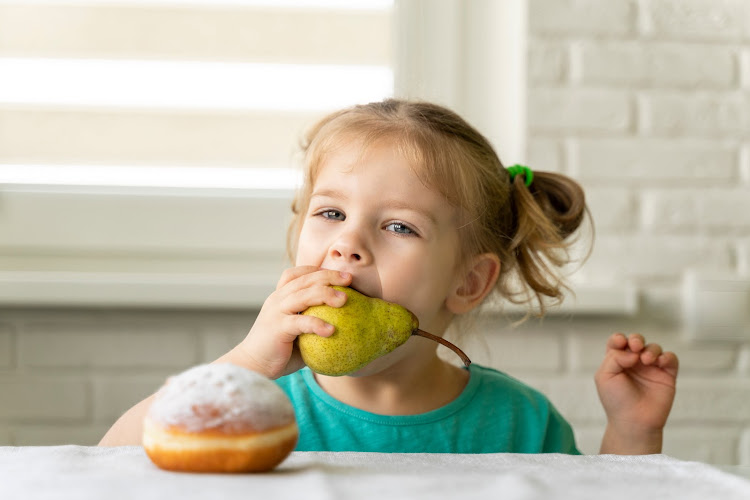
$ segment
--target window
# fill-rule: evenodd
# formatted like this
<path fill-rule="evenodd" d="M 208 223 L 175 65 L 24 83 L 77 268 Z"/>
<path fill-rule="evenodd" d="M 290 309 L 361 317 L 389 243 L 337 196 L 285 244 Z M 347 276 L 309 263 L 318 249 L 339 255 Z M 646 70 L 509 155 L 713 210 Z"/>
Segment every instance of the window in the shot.
<path fill-rule="evenodd" d="M 240 307 L 259 306 L 274 286 L 285 264 L 285 237 L 292 192 L 299 176 L 293 167 L 295 146 L 305 127 L 332 109 L 393 95 L 427 98 L 448 104 L 475 123 L 511 157 L 523 160 L 523 71 L 512 68 L 525 62 L 523 43 L 507 43 L 506 36 L 524 37 L 523 0 L 506 2 L 443 0 L 135 0 L 44 1 L 0 0 L 0 285 L 0 304 Z M 516 107 L 512 113 L 494 111 L 506 102 Z M 504 68 L 503 73 L 480 73 L 488 67 Z"/>

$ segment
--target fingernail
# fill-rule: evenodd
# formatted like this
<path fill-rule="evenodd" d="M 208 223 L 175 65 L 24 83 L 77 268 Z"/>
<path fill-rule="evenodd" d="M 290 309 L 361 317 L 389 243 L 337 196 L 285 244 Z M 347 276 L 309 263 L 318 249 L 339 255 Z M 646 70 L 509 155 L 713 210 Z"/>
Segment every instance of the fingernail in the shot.
<path fill-rule="evenodd" d="M 351 276 L 350 273 L 346 272 L 340 272 L 340 276 L 345 279 L 347 279 Z"/>
<path fill-rule="evenodd" d="M 336 296 L 341 298 L 346 297 L 346 293 L 342 291 L 336 290 L 335 293 Z"/>

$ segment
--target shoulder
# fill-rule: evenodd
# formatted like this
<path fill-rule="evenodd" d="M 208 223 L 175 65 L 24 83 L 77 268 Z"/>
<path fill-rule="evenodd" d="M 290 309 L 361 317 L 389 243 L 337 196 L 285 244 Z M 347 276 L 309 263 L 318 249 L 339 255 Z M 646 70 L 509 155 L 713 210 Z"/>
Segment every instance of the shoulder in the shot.
<path fill-rule="evenodd" d="M 542 392 L 501 371 L 486 367 L 472 365 L 471 375 L 478 377 L 480 384 L 476 394 L 479 404 L 500 420 L 513 426 L 515 435 L 513 449 L 528 452 L 557 452 L 579 454 L 571 426 Z"/>
<path fill-rule="evenodd" d="M 501 371 L 495 369 L 477 365 L 472 365 L 471 372 L 472 376 L 477 378 L 477 386 L 475 398 L 479 404 L 486 408 L 490 407 L 503 414 L 507 415 L 511 414 L 526 421 L 542 422 L 563 420 L 561 416 L 548 397 L 540 391 L 513 377 Z"/>
<path fill-rule="evenodd" d="M 502 392 L 506 397 L 537 401 L 542 402 L 549 402 L 546 396 L 538 390 L 511 376 L 501 371 L 491 368 L 479 365 L 471 365 L 471 375 L 478 378 L 479 386 L 479 390 L 484 392 L 497 393 Z"/>

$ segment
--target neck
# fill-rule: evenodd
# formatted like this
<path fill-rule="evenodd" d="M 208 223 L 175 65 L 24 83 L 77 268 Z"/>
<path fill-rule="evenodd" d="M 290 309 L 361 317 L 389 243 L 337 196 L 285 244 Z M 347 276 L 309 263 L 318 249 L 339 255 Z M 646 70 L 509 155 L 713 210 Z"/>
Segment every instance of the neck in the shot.
<path fill-rule="evenodd" d="M 318 384 L 331 396 L 348 405 L 373 413 L 388 415 L 411 415 L 423 413 L 440 408 L 460 395 L 468 380 L 468 372 L 445 362 L 438 357 L 434 346 L 423 345 L 418 345 L 423 351 L 421 356 L 410 353 L 403 359 L 382 370 L 371 374 L 367 373 L 369 367 L 365 367 L 357 376 L 332 377 L 315 374 Z M 409 342 L 431 342 L 423 339 L 416 339 Z"/>

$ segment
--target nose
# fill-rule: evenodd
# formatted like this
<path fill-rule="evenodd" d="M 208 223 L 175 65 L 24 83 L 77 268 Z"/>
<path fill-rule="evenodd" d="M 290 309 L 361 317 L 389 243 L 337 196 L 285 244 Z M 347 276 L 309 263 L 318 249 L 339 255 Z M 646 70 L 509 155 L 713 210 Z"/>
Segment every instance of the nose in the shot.
<path fill-rule="evenodd" d="M 372 262 L 372 254 L 363 238 L 354 231 L 349 231 L 339 235 L 329 249 L 329 257 L 334 261 L 351 265 L 367 265 Z"/>

